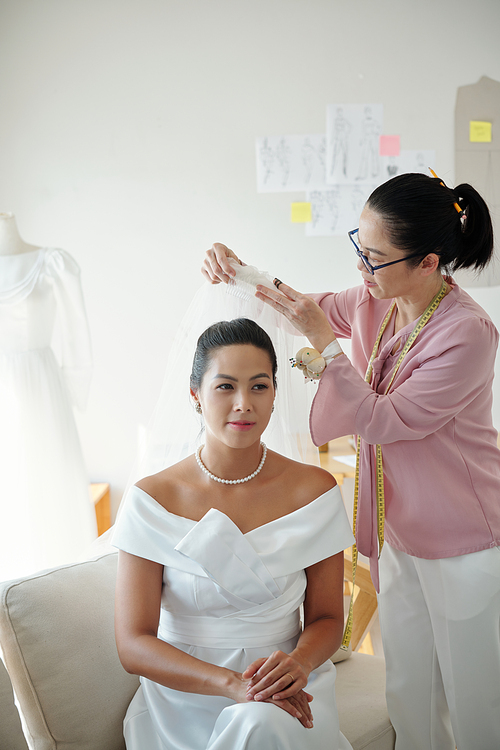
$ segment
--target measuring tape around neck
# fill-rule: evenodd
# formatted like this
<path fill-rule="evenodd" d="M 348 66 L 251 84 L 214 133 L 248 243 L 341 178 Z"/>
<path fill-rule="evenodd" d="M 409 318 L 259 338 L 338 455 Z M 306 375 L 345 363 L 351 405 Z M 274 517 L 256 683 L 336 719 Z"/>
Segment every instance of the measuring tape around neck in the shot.
<path fill-rule="evenodd" d="M 443 278 L 441 288 L 417 322 L 399 356 L 389 382 L 383 395 L 387 395 L 404 358 L 422 330 L 438 307 L 448 290 L 447 284 Z M 381 444 L 376 444 L 375 448 L 376 466 L 376 494 L 377 516 L 377 532 L 379 551 L 379 559 L 384 543 L 385 503 L 382 453 Z M 354 583 L 358 556 L 357 546 L 355 543 L 352 547 L 352 590 L 349 611 L 345 627 L 341 648 L 347 650 L 351 639 L 353 622 Z M 376 357 L 383 334 L 387 327 L 396 307 L 396 302 L 393 302 L 380 327 L 368 364 L 364 380 L 370 384 L 373 372 L 373 363 Z M 359 471 L 361 440 L 359 434 L 357 438 L 353 514 L 353 533 L 356 534 L 359 488 Z"/>

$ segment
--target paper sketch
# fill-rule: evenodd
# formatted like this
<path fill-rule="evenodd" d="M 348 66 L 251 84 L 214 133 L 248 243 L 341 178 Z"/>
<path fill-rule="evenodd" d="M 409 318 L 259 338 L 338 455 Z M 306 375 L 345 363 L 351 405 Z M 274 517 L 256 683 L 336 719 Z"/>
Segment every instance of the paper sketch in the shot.
<path fill-rule="evenodd" d="M 401 150 L 399 156 L 379 157 L 379 179 L 369 184 L 357 182 L 352 184 L 333 185 L 323 190 L 315 190 L 307 192 L 307 200 L 311 202 L 312 220 L 306 227 L 306 236 L 331 236 L 342 235 L 358 226 L 359 218 L 365 203 L 371 193 L 378 185 L 399 174 L 410 172 L 419 172 L 429 175 L 428 167 L 435 167 L 435 152 L 431 150 Z"/>
<path fill-rule="evenodd" d="M 325 167 L 326 151 L 326 136 L 322 134 L 311 135 L 273 136 L 260 137 L 256 140 L 257 186 L 258 192 L 287 192 L 326 187 Z"/>
<path fill-rule="evenodd" d="M 380 156 L 381 169 L 379 182 L 381 183 L 397 175 L 412 172 L 423 173 L 430 177 L 429 167 L 435 168 L 435 150 L 401 150 L 399 156 Z"/>
<path fill-rule="evenodd" d="M 349 136 L 352 130 L 352 125 L 350 121 L 345 118 L 343 108 L 337 107 L 331 127 L 331 149 L 332 153 L 329 162 L 330 166 L 329 173 L 331 178 L 340 171 L 343 176 L 347 177 L 348 144 Z"/>
<path fill-rule="evenodd" d="M 355 179 L 365 181 L 370 178 L 372 181 L 378 178 L 380 173 L 379 140 L 379 136 L 381 132 L 381 122 L 374 118 L 371 106 L 364 107 L 364 116 L 361 122 L 360 157 L 358 175 Z"/>
<path fill-rule="evenodd" d="M 313 190 L 307 192 L 307 200 L 311 203 L 312 221 L 306 225 L 306 236 L 330 236 L 343 235 L 358 226 L 359 217 L 368 196 L 375 189 L 375 184 L 367 185 L 351 184 L 353 185 L 340 185 L 322 190 Z"/>
<path fill-rule="evenodd" d="M 383 131 L 383 104 L 333 104 L 327 106 L 327 148 L 326 152 L 327 170 L 326 178 L 329 184 L 352 184 L 358 182 L 362 184 L 371 184 L 380 180 L 381 164 L 379 153 L 379 137 Z"/>

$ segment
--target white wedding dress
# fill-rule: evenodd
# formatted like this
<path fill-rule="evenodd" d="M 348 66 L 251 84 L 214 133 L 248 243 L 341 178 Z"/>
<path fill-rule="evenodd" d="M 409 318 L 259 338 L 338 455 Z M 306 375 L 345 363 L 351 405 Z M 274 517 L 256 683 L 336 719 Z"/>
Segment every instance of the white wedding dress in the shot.
<path fill-rule="evenodd" d="M 0 580 L 5 580 L 70 561 L 83 554 L 96 536 L 95 517 L 89 495 L 88 483 L 72 409 L 72 402 L 81 407 L 85 405 L 91 371 L 90 343 L 77 263 L 63 250 L 41 249 L 30 252 L 0 256 Z M 56 360 L 51 345 L 56 319 L 60 329 L 62 367 Z"/>
<path fill-rule="evenodd" d="M 294 648 L 301 630 L 300 609 L 306 586 L 305 568 L 350 546 L 354 540 L 338 486 L 333 488 L 302 508 L 245 534 L 222 512 L 212 509 L 198 522 L 171 514 L 140 488 L 133 486 L 128 493 L 114 531 L 113 545 L 129 553 L 164 565 L 162 604 L 158 637 L 201 660 L 241 672 L 253 661 L 278 649 L 289 652 Z M 335 701 L 335 666 L 329 660 L 310 675 L 307 691 L 315 697 L 311 705 L 314 729 L 306 729 L 293 717 L 273 704 L 253 702 L 238 704 L 225 698 L 176 691 L 143 678 L 123 723 L 127 750 L 352 750 L 350 744 L 340 732 Z"/>

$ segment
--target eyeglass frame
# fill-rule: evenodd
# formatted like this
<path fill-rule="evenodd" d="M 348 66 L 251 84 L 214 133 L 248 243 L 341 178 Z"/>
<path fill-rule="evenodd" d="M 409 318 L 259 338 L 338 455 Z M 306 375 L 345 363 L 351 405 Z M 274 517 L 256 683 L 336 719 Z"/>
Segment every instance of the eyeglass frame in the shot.
<path fill-rule="evenodd" d="M 374 272 L 385 267 L 419 256 L 423 256 L 423 253 L 419 252 L 408 255 L 396 260 L 376 266 L 372 266 L 367 257 L 361 250 L 354 239 L 352 235 L 359 231 L 359 227 L 348 232 L 348 235 L 355 248 L 355 252 L 361 259 L 366 269 L 373 276 Z"/>

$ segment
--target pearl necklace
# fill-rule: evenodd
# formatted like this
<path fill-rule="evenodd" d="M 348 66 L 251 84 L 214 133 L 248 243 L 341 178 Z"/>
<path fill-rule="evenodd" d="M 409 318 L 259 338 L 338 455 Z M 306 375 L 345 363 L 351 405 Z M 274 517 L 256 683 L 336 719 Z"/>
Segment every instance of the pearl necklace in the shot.
<path fill-rule="evenodd" d="M 262 442 L 259 444 L 263 447 L 263 452 L 261 460 L 256 470 L 251 474 L 244 478 L 233 480 L 223 479 L 211 473 L 203 463 L 201 459 L 201 452 L 204 446 L 204 444 L 198 448 L 195 454 L 196 460 L 200 468 L 208 477 L 217 482 L 231 485 L 244 483 L 250 480 L 259 474 L 263 467 L 266 459 L 267 451 L 267 446 Z"/>

